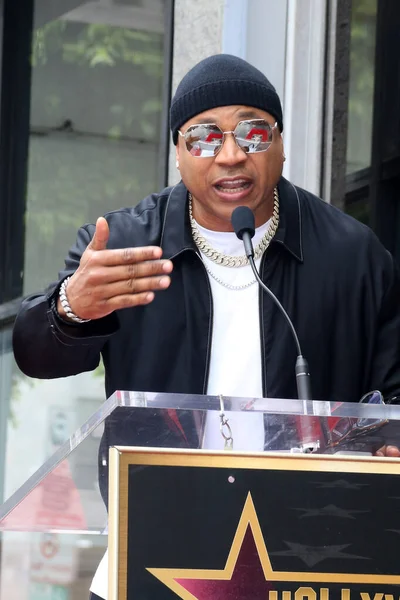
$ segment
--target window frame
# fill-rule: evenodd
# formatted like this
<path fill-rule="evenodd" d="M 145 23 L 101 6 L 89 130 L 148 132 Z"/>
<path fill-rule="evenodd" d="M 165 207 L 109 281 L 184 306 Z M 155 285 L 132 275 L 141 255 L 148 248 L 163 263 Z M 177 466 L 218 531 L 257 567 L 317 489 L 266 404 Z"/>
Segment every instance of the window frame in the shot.
<path fill-rule="evenodd" d="M 396 85 L 398 98 L 400 95 L 400 78 L 394 82 L 388 77 L 390 72 L 396 71 L 390 67 L 391 54 L 390 49 L 394 39 L 393 27 L 400 22 L 399 4 L 395 0 L 388 0 L 384 3 L 378 2 L 376 29 L 375 70 L 371 159 L 371 165 L 367 168 L 357 171 L 346 176 L 345 203 L 344 209 L 350 208 L 353 203 L 362 201 L 366 204 L 369 214 L 369 225 L 378 236 L 384 245 L 399 259 L 399 252 L 400 234 L 397 230 L 399 220 L 400 208 L 397 191 L 400 179 L 400 143 L 398 147 L 398 154 L 391 157 L 385 156 L 385 140 L 388 135 L 397 135 L 394 131 L 386 128 L 387 107 L 390 96 L 389 87 Z"/>
<path fill-rule="evenodd" d="M 20 297 L 22 293 L 24 250 L 24 217 L 26 202 L 27 168 L 29 136 L 31 69 L 30 59 L 33 22 L 33 0 L 25 0 L 23 10 L 12 0 L 3 0 L 3 26 L 0 41 L 2 47 L 1 56 L 0 137 L 0 306 Z M 10 308 L 3 311 L 8 316 L 2 318 L 0 325 L 10 318 Z"/>

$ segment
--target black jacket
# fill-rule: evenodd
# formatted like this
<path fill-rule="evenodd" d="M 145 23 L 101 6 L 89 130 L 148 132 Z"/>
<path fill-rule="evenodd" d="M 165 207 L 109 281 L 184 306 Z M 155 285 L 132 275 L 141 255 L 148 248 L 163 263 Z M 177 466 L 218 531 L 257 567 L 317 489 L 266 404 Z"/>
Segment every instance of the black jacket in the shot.
<path fill-rule="evenodd" d="M 275 237 L 262 260 L 260 268 L 262 279 L 278 297 L 294 322 L 305 357 L 309 362 L 314 400 L 356 402 L 367 391 L 379 388 L 388 399 L 400 393 L 400 288 L 398 275 L 393 259 L 367 227 L 282 178 L 279 184 L 280 204 L 280 225 Z M 212 335 L 213 306 L 208 276 L 192 240 L 187 207 L 187 190 L 182 183 L 148 197 L 135 207 L 115 211 L 106 215 L 110 228 L 109 248 L 151 245 L 159 245 L 174 264 L 170 288 L 157 294 L 151 305 L 124 310 L 100 320 L 81 325 L 64 325 L 51 311 L 51 299 L 57 294 L 60 283 L 52 284 L 46 294 L 33 295 L 24 301 L 14 326 L 14 350 L 17 363 L 26 375 L 41 378 L 65 377 L 96 368 L 102 353 L 106 372 L 106 396 L 118 389 L 201 394 L 206 393 Z M 260 292 L 260 315 L 263 389 L 265 397 L 296 398 L 295 364 L 296 350 L 289 328 L 268 296 Z M 65 269 L 59 275 L 60 280 L 78 268 L 80 257 L 94 232 L 94 225 L 86 225 L 79 230 L 77 240 L 67 256 Z"/>
<path fill-rule="evenodd" d="M 392 258 L 368 228 L 307 192 L 294 186 L 282 178 L 279 185 L 280 199 L 280 224 L 276 236 L 264 256 L 260 268 L 262 278 L 281 301 L 294 323 L 311 372 L 313 397 L 318 400 L 358 401 L 362 394 L 372 389 L 380 389 L 387 398 L 400 392 L 400 293 L 399 278 Z M 135 207 L 112 212 L 106 215 L 110 228 L 109 248 L 149 245 L 161 245 L 165 257 L 171 258 L 175 264 L 170 288 L 157 294 L 155 300 L 148 306 L 124 310 L 103 319 L 82 325 L 63 325 L 53 314 L 50 304 L 59 287 L 59 282 L 49 287 L 47 293 L 30 296 L 23 303 L 14 327 L 14 351 L 18 365 L 26 375 L 41 378 L 65 377 L 96 368 L 102 352 L 106 371 L 106 396 L 118 389 L 202 394 L 206 392 L 212 334 L 212 299 L 207 274 L 191 237 L 186 201 L 187 189 L 181 184 L 148 197 Z M 296 351 L 289 329 L 270 298 L 261 292 L 260 315 L 264 396 L 296 398 L 294 367 Z M 93 234 L 94 225 L 86 225 L 79 230 L 77 240 L 67 256 L 65 270 L 59 274 L 60 280 L 77 269 L 81 255 Z"/>

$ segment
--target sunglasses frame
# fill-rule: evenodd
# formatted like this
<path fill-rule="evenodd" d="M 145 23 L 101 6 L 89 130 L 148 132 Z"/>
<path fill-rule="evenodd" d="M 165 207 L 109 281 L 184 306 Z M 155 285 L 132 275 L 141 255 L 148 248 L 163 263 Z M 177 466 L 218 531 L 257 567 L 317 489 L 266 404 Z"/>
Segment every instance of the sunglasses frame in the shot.
<path fill-rule="evenodd" d="M 221 150 L 225 142 L 226 135 L 230 134 L 233 135 L 237 147 L 242 150 L 246 154 L 256 154 L 268 151 L 272 143 L 272 139 L 267 143 L 268 147 L 261 150 L 257 150 L 252 152 L 247 151 L 238 142 L 235 132 L 240 125 L 244 123 L 262 123 L 268 126 L 271 136 L 274 129 L 279 125 L 275 122 L 273 126 L 264 119 L 244 119 L 238 122 L 234 130 L 223 131 L 216 123 L 201 123 L 190 125 L 185 132 L 178 130 L 178 134 L 185 140 L 185 145 L 188 152 L 195 158 L 215 158 Z M 186 137 L 192 128 L 201 127 L 208 127 L 213 126 L 221 132 L 222 138 L 221 144 L 214 146 L 214 155 L 205 156 L 192 154 L 190 149 L 188 147 L 188 143 Z"/>
<path fill-rule="evenodd" d="M 343 443 L 360 437 L 372 431 L 377 431 L 384 425 L 388 423 L 388 419 L 378 419 L 358 417 L 359 418 L 343 417 L 338 421 L 330 432 L 331 435 L 335 434 L 337 439 L 332 439 L 328 445 L 328 447 L 336 447 Z M 364 404 L 385 405 L 384 398 L 379 390 L 374 390 L 364 395 L 358 403 Z M 342 432 L 336 429 L 339 423 L 346 426 L 345 431 Z"/>

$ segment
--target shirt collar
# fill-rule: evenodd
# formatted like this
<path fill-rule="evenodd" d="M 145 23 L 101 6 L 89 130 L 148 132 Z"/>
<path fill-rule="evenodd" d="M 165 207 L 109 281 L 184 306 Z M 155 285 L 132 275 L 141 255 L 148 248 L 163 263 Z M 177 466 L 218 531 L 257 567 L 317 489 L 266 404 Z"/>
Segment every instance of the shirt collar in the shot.
<path fill-rule="evenodd" d="M 197 248 L 192 237 L 187 207 L 188 203 L 188 192 L 182 181 L 169 190 L 160 244 L 163 249 L 164 258 L 172 258 L 184 251 L 189 249 L 197 251 Z M 297 259 L 303 262 L 302 239 L 302 219 L 299 195 L 295 186 L 282 177 L 278 184 L 278 188 L 280 203 L 280 216 L 278 229 L 272 243 L 279 243 Z"/>

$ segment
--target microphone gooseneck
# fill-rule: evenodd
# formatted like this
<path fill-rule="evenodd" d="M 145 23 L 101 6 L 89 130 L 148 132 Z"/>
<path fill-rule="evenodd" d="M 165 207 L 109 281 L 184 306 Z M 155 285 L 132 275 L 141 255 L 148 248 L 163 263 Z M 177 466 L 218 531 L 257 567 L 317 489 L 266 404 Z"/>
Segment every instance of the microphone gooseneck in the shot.
<path fill-rule="evenodd" d="M 236 236 L 243 241 L 246 254 L 255 277 L 260 286 L 269 296 L 278 307 L 290 328 L 297 350 L 297 358 L 295 368 L 298 398 L 302 400 L 312 400 L 309 369 L 307 361 L 302 353 L 300 343 L 294 326 L 289 316 L 279 300 L 261 279 L 256 267 L 254 260 L 254 252 L 252 242 L 252 238 L 255 232 L 255 226 L 254 215 L 249 207 L 241 206 L 235 209 L 232 214 L 231 220 Z"/>

